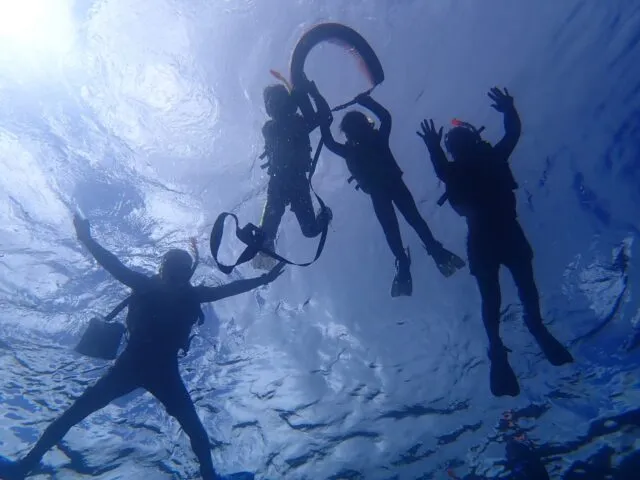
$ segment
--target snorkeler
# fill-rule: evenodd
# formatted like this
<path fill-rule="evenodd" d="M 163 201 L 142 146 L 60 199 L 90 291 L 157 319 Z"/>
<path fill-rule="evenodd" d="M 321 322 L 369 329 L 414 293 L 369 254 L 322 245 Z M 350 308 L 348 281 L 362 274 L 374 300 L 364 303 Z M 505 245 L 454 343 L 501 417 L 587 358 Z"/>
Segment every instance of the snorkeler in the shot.
<path fill-rule="evenodd" d="M 494 147 L 480 137 L 481 131 L 464 122 L 454 121 L 455 127 L 448 132 L 445 138 L 445 146 L 455 161 L 449 162 L 440 145 L 443 129 L 436 130 L 433 121 L 421 123 L 422 132 L 417 132 L 427 146 L 437 177 L 446 184 L 447 197 L 455 211 L 466 218 L 468 229 L 468 258 L 471 274 L 476 277 L 482 300 L 482 317 L 489 341 L 489 358 L 491 362 L 490 385 L 494 396 L 518 396 L 520 389 L 517 379 L 507 359 L 507 349 L 500 338 L 499 330 L 501 295 L 499 281 L 499 269 L 502 264 L 510 270 L 516 284 L 524 309 L 524 321 L 548 360 L 554 365 L 559 366 L 573 361 L 572 356 L 544 326 L 539 305 L 539 296 L 532 267 L 533 251 L 517 219 L 515 191 L 518 187 L 512 174 L 508 160 L 520 137 L 521 123 L 512 98 L 507 91 L 494 88 L 488 94 L 495 110 L 504 114 L 505 135 Z"/>
<path fill-rule="evenodd" d="M 380 128 L 376 129 L 371 121 L 360 111 L 350 111 L 343 117 L 340 128 L 348 140 L 345 144 L 338 143 L 333 137 L 330 130 L 331 112 L 325 99 L 321 96 L 313 82 L 309 82 L 309 93 L 315 101 L 317 106 L 323 140 L 328 149 L 346 160 L 347 166 L 359 189 L 368 194 L 372 201 L 375 213 L 383 229 L 390 248 L 396 259 L 396 274 L 392 284 L 391 293 L 392 297 L 412 295 L 412 279 L 410 269 L 410 258 L 403 245 L 394 204 L 418 234 L 428 254 L 432 256 L 440 272 L 445 276 L 449 276 L 465 265 L 462 259 L 445 249 L 434 237 L 425 220 L 421 217 L 414 200 L 402 177 L 403 173 L 396 161 L 389 147 L 389 140 L 391 129 L 391 114 L 367 94 L 357 96 L 354 102 L 370 110 L 381 120 Z"/>
<path fill-rule="evenodd" d="M 188 348 L 191 329 L 202 314 L 200 305 L 243 293 L 274 281 L 282 272 L 283 265 L 279 264 L 271 271 L 257 278 L 241 280 L 216 287 L 192 286 L 190 280 L 192 273 L 192 258 L 185 250 L 171 249 L 163 256 L 158 275 L 147 276 L 129 269 L 91 237 L 89 222 L 76 215 L 74 222 L 77 237 L 86 246 L 93 256 L 113 277 L 133 290 L 126 321 L 129 334 L 127 346 L 107 373 L 88 389 L 59 417 L 49 425 L 35 445 L 25 457 L 16 462 L 0 461 L 0 479 L 11 480 L 22 479 L 37 466 L 46 452 L 60 441 L 70 429 L 91 414 L 105 407 L 114 400 L 139 388 L 147 390 L 162 403 L 168 413 L 176 419 L 191 441 L 191 445 L 200 465 L 201 477 L 206 480 L 220 479 L 213 468 L 208 435 L 198 416 L 194 405 L 179 373 L 177 357 L 179 350 Z"/>
<path fill-rule="evenodd" d="M 310 189 L 310 182 L 307 176 L 312 163 L 311 154 L 312 150 L 309 135 L 318 125 L 315 119 L 309 119 L 297 113 L 301 100 L 300 96 L 307 96 L 305 92 L 295 89 L 290 93 L 284 85 L 276 84 L 265 88 L 263 94 L 266 111 L 270 118 L 263 126 L 262 131 L 265 142 L 265 150 L 264 155 L 268 158 L 267 171 L 270 177 L 267 192 L 267 199 L 260 224 L 264 237 L 263 248 L 274 252 L 277 232 L 287 205 L 296 216 L 303 235 L 307 237 L 314 237 L 320 234 L 323 229 L 331 220 L 331 211 L 327 206 L 315 215 Z M 274 259 L 260 252 L 256 256 L 252 262 L 255 267 L 268 269 L 274 265 Z"/>

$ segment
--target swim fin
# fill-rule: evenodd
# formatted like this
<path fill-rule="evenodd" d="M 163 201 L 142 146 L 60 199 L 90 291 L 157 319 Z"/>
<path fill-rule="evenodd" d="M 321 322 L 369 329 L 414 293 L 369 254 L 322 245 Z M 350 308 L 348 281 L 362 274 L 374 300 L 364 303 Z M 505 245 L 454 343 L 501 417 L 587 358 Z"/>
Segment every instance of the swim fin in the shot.
<path fill-rule="evenodd" d="M 561 366 L 569 363 L 573 363 L 574 359 L 568 350 L 544 327 L 540 332 L 536 332 L 534 336 L 545 356 L 552 365 L 557 366 Z"/>
<path fill-rule="evenodd" d="M 425 248 L 434 260 L 438 269 L 444 277 L 449 277 L 454 274 L 457 270 L 462 269 L 466 264 L 462 259 L 439 244 L 438 247 L 430 249 Z"/>
<path fill-rule="evenodd" d="M 407 251 L 406 261 L 401 261 L 396 258 L 396 274 L 392 283 L 391 294 L 392 297 L 405 296 L 412 296 L 412 279 L 410 269 L 411 260 L 408 250 Z"/>
<path fill-rule="evenodd" d="M 502 346 L 492 347 L 488 351 L 490 362 L 490 388 L 493 395 L 499 397 L 508 395 L 514 397 L 520 394 L 520 389 L 517 378 L 513 370 L 508 361 L 506 347 Z"/>

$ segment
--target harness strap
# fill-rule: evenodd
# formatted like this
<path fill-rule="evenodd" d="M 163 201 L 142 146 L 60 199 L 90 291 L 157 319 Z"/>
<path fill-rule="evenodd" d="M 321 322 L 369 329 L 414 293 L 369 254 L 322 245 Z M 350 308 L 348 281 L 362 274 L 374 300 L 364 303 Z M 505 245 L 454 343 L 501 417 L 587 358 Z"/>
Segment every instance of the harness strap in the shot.
<path fill-rule="evenodd" d="M 223 273 L 228 274 L 237 266 L 250 261 L 260 252 L 280 262 L 292 265 L 305 267 L 314 263 L 320 256 L 324 248 L 328 231 L 329 223 L 325 222 L 321 231 L 318 246 L 313 260 L 303 263 L 296 263 L 285 258 L 273 251 L 263 246 L 264 234 L 261 228 L 251 223 L 240 228 L 238 217 L 234 213 L 224 212 L 217 217 L 213 227 L 210 238 L 210 249 L 217 266 Z M 227 217 L 231 217 L 234 221 L 236 226 L 236 237 L 247 246 L 233 266 L 222 264 L 218 259 L 218 255 L 224 230 L 224 223 Z M 326 213 L 327 208 L 325 203 L 315 190 L 311 181 L 317 165 L 323 145 L 322 138 L 319 143 L 310 167 L 308 179 L 310 188 L 320 205 L 320 214 Z"/>
<path fill-rule="evenodd" d="M 328 222 L 323 226 L 315 256 L 311 261 L 303 263 L 293 262 L 268 249 L 263 246 L 264 234 L 260 227 L 250 223 L 241 228 L 237 216 L 229 212 L 223 212 L 217 218 L 212 229 L 210 239 L 210 250 L 218 268 L 225 274 L 230 274 L 237 266 L 250 261 L 260 252 L 280 262 L 292 265 L 305 267 L 314 263 L 320 256 L 324 248 L 328 231 Z M 247 246 L 233 265 L 222 264 L 218 259 L 218 255 L 224 230 L 224 223 L 228 216 L 234 220 L 236 227 L 236 237 Z M 315 190 L 312 183 L 312 178 L 315 172 L 324 143 L 321 137 L 310 166 L 308 178 L 310 188 L 320 206 L 320 214 L 325 213 L 327 208 L 325 203 Z M 351 101 L 333 108 L 332 112 L 340 111 L 357 103 L 356 98 Z M 300 102 L 300 107 L 304 114 L 305 107 L 311 107 L 304 102 Z M 370 95 L 375 86 L 364 93 Z M 268 152 L 261 153 L 260 159 L 264 158 Z M 265 168 L 268 163 L 260 167 Z"/>
<path fill-rule="evenodd" d="M 114 320 L 117 315 L 127 306 L 130 301 L 131 297 L 131 295 L 127 297 L 116 306 L 108 315 L 104 317 L 105 322 L 110 322 Z"/>

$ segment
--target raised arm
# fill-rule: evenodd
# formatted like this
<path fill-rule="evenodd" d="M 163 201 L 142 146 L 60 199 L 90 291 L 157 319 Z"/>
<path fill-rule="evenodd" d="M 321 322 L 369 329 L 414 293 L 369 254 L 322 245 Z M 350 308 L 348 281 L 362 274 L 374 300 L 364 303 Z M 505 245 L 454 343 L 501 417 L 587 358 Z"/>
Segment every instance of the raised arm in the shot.
<path fill-rule="evenodd" d="M 422 138 L 428 149 L 433 166 L 436 174 L 440 180 L 446 183 L 447 179 L 447 174 L 449 163 L 441 146 L 441 142 L 443 131 L 443 126 L 437 131 L 432 120 L 428 123 L 426 119 L 421 124 L 422 132 L 418 131 L 417 134 Z"/>
<path fill-rule="evenodd" d="M 151 282 L 150 278 L 138 272 L 133 271 L 120 262 L 116 256 L 103 247 L 91 237 L 89 221 L 77 215 L 74 218 L 74 225 L 78 239 L 85 245 L 97 262 L 115 278 L 122 283 L 133 289 L 143 289 Z"/>
<path fill-rule="evenodd" d="M 392 118 L 389 111 L 367 94 L 363 94 L 356 97 L 356 102 L 371 111 L 377 116 L 381 123 L 379 130 L 380 134 L 388 141 L 391 132 Z"/>
<path fill-rule="evenodd" d="M 494 152 L 498 158 L 507 161 L 516 146 L 521 134 L 521 121 L 514 104 L 513 97 L 510 96 L 506 87 L 503 92 L 496 88 L 492 88 L 488 95 L 494 103 L 492 107 L 503 114 L 505 133 L 503 137 L 494 147 Z"/>
<path fill-rule="evenodd" d="M 347 147 L 335 140 L 331 132 L 330 126 L 333 118 L 329 105 L 319 92 L 314 83 L 311 83 L 312 87 L 309 89 L 309 93 L 316 104 L 318 111 L 318 117 L 320 125 L 322 138 L 324 143 L 328 149 L 337 155 L 345 158 L 348 152 Z"/>
<path fill-rule="evenodd" d="M 258 277 L 247 279 L 239 280 L 223 285 L 215 287 L 200 286 L 196 288 L 198 292 L 200 303 L 204 303 L 213 302 L 218 300 L 247 292 L 272 282 L 281 275 L 284 268 L 284 263 L 280 263 L 269 272 Z"/>

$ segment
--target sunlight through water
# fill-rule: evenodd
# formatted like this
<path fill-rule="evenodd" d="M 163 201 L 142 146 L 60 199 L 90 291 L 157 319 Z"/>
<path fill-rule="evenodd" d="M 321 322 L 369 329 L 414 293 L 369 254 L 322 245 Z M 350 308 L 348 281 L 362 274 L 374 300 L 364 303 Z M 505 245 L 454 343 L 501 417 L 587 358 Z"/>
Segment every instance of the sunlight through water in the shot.
<path fill-rule="evenodd" d="M 535 252 L 533 263 L 545 322 L 575 358 L 574 364 L 554 368 L 545 358 L 523 323 L 523 311 L 510 274 L 502 272 L 501 332 L 522 391 L 518 397 L 493 397 L 489 387 L 489 362 L 479 292 L 468 267 L 444 279 L 412 229 L 400 218 L 401 235 L 412 256 L 413 296 L 393 298 L 389 295 L 396 265 L 367 195 L 354 187 L 344 161 L 324 147 L 312 184 L 334 213 L 321 259 L 308 268 L 288 267 L 273 284 L 207 305 L 188 354 L 180 360 L 180 371 L 209 437 L 214 464 L 221 473 L 254 472 L 257 479 L 348 479 L 383 480 L 512 478 L 508 437 L 530 441 L 553 480 L 625 479 L 639 468 L 640 380 L 640 293 L 638 251 L 640 188 L 640 5 L 634 1 L 384 0 L 266 0 L 0 0 L 0 455 L 13 460 L 24 455 L 46 427 L 109 368 L 110 363 L 82 356 L 73 350 L 92 317 L 106 314 L 130 292 L 101 268 L 75 236 L 72 218 L 77 211 L 91 221 L 93 237 L 135 271 L 156 274 L 163 254 L 171 248 L 188 249 L 194 236 L 202 258 L 192 283 L 217 285 L 262 274 L 248 263 L 227 276 L 216 267 L 209 251 L 209 235 L 216 217 L 224 211 L 236 213 L 242 223 L 259 223 L 267 195 L 268 174 L 261 168 L 266 114 L 262 89 L 276 82 L 270 69 L 289 76 L 289 60 L 298 39 L 315 24 L 338 21 L 358 31 L 376 51 L 386 76 L 371 94 L 393 115 L 390 145 L 422 215 L 441 243 L 466 259 L 466 224 L 448 204 L 436 204 L 446 187 L 436 178 L 424 142 L 415 134 L 426 117 L 448 130 L 454 117 L 486 128 L 481 135 L 493 144 L 503 136 L 503 121 L 486 94 L 492 86 L 508 87 L 522 119 L 522 136 L 511 157 L 520 221 Z M 33 479 L 198 479 L 198 466 L 185 432 L 148 392 L 134 391 L 81 422 L 46 456 Z M 346 102 L 369 86 L 355 58 L 337 44 L 321 44 L 308 55 L 306 72 L 332 106 Z M 296 216 L 287 210 L 280 226 L 277 251 L 300 262 L 312 259 L 318 239 L 302 235 Z M 220 254 L 227 263 L 242 252 L 229 221 Z M 344 143 L 338 124 L 347 110 L 334 113 L 333 135 Z M 320 132 L 311 132 L 311 146 L 318 146 Z"/>

